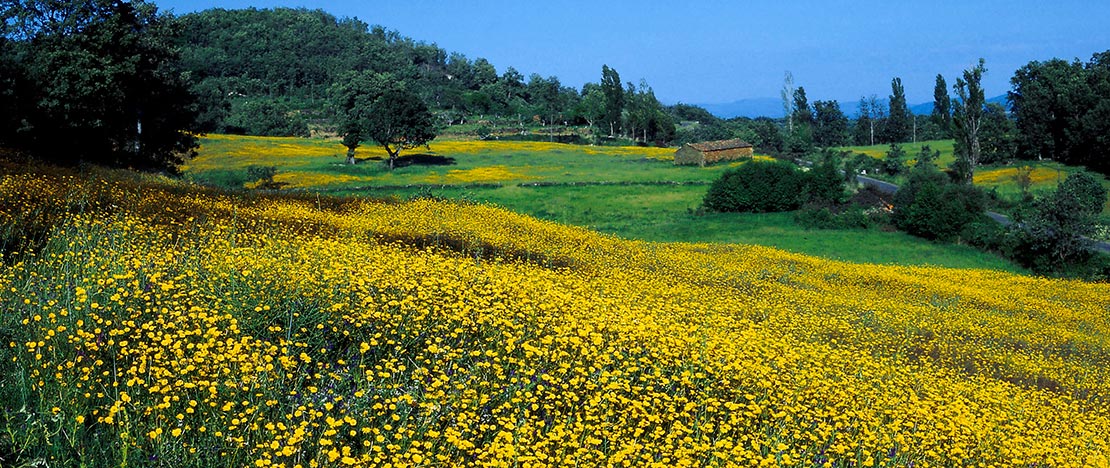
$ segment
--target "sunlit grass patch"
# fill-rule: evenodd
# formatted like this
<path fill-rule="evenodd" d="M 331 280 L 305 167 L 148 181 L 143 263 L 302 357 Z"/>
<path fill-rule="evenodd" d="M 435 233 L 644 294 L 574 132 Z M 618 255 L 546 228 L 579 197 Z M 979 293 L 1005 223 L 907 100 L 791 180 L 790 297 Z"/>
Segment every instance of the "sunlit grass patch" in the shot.
<path fill-rule="evenodd" d="M 514 181 L 524 181 L 539 178 L 514 171 L 503 165 L 495 165 L 464 169 L 448 169 L 445 174 L 428 174 L 417 179 L 421 183 L 436 184 L 495 183 Z"/>
<path fill-rule="evenodd" d="M 231 135 L 208 134 L 201 138 L 197 157 L 193 159 L 184 167 L 183 171 L 223 170 L 244 168 L 254 165 L 293 167 L 308 167 L 320 160 L 340 160 L 345 156 L 346 148 L 337 141 L 320 139 L 308 139 L 292 137 L 254 137 Z M 367 148 L 363 151 L 373 152 L 374 148 Z"/>
<path fill-rule="evenodd" d="M 292 171 L 279 173 L 274 177 L 274 181 L 288 188 L 327 188 L 335 185 L 344 184 L 362 184 L 375 180 L 375 177 L 335 173 L 305 172 Z"/>
<path fill-rule="evenodd" d="M 1023 167 L 1029 167 L 1029 179 L 1032 184 L 1039 185 L 1050 182 L 1056 184 L 1066 178 L 1067 173 L 1058 168 L 1042 166 L 1033 167 L 1025 166 L 1020 167 L 1007 167 L 982 169 L 976 172 L 974 178 L 974 184 L 979 185 L 990 186 L 1010 184 L 1016 184 L 1018 179 L 1019 171 Z"/>
<path fill-rule="evenodd" d="M 940 156 L 936 161 L 937 165 L 942 168 L 948 167 L 955 159 L 954 152 L 954 140 L 932 140 L 913 143 L 903 143 L 899 144 L 909 159 L 915 158 L 920 152 L 923 146 L 929 146 L 931 151 L 940 151 Z M 880 145 L 860 146 L 849 146 L 834 148 L 837 150 L 865 154 L 876 159 L 884 159 L 890 148 L 890 144 L 878 144 Z"/>

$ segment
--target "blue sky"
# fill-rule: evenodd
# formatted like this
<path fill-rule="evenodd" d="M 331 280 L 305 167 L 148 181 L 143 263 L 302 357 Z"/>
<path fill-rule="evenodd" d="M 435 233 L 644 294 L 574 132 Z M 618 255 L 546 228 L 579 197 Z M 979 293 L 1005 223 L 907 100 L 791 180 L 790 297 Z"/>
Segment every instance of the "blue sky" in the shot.
<path fill-rule="evenodd" d="M 527 74 L 557 75 L 564 85 L 579 87 L 587 81 L 599 81 L 603 63 L 617 69 L 624 81 L 646 80 L 663 102 L 720 103 L 749 98 L 778 97 L 785 71 L 791 71 L 796 85 L 805 87 L 810 100 L 829 99 L 854 102 L 864 95 L 888 96 L 892 77 L 901 77 L 910 103 L 931 102 L 935 76 L 941 72 L 951 86 L 960 72 L 984 57 L 988 71 L 982 82 L 989 97 L 1007 92 L 1014 71 L 1030 61 L 1057 58 L 1088 60 L 1093 53 L 1110 49 L 1110 2 L 1102 1 L 875 1 L 693 1 L 689 2 L 621 1 L 411 1 L 209 0 L 153 0 L 160 8 L 180 14 L 211 8 L 267 8 L 277 6 L 319 8 L 341 17 L 351 16 L 473 58 L 486 57 L 501 73 L 510 65 Z"/>

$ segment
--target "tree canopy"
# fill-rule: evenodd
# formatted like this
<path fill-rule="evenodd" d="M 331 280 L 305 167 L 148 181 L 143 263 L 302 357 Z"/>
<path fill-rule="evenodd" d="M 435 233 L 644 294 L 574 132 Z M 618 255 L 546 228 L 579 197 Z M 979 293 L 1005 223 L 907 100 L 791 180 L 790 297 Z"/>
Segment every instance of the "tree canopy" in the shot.
<path fill-rule="evenodd" d="M 395 161 L 402 150 L 411 149 L 425 145 L 436 137 L 433 118 L 427 107 L 417 94 L 403 87 L 394 87 L 385 91 L 373 101 L 366 119 L 365 136 L 386 150 L 389 156 L 389 167 L 391 171 L 395 166 Z"/>
<path fill-rule="evenodd" d="M 172 168 L 190 154 L 196 139 L 188 132 L 194 128 L 195 112 L 185 77 L 177 66 L 177 48 L 172 44 L 178 27 L 172 17 L 160 13 L 152 3 L 103 0 L 14 0 L 5 3 L 3 36 L 0 48 L 0 62 L 7 91 L 0 98 L 8 122 L 0 132 L 0 141 L 61 163 L 85 162 L 141 168 Z"/>
<path fill-rule="evenodd" d="M 1110 174 L 1110 120 L 1110 50 L 1093 55 L 1087 63 L 1054 59 L 1043 62 L 1034 61 L 1017 70 L 1011 80 L 1012 88 L 1009 95 L 1018 135 L 1018 152 L 1021 157 L 1034 159 L 1049 158 L 1069 164 L 1082 165 L 1105 174 Z"/>

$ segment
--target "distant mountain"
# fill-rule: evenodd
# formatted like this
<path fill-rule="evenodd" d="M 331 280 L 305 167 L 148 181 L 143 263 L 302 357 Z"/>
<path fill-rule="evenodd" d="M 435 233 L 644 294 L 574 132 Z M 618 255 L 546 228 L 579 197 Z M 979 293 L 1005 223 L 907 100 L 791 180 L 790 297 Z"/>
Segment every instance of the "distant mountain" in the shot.
<path fill-rule="evenodd" d="M 918 115 L 931 115 L 934 105 L 932 101 L 911 106 L 910 107 L 911 112 Z M 1006 94 L 985 99 L 987 103 L 998 103 L 1010 110 L 1009 102 Z"/>
<path fill-rule="evenodd" d="M 778 98 L 753 98 L 734 101 L 729 103 L 701 104 L 695 104 L 705 109 L 717 117 L 727 119 L 737 117 L 746 117 L 750 118 L 763 117 L 780 118 L 784 116 L 782 100 Z M 853 119 L 858 117 L 858 101 L 842 101 L 838 101 L 843 113 Z M 933 101 L 909 106 L 911 113 L 918 115 L 931 115 L 933 107 Z M 999 103 L 1008 107 L 1007 96 L 1004 94 L 986 99 L 987 103 Z M 885 107 L 889 106 L 885 98 L 878 101 L 879 105 Z"/>
<path fill-rule="evenodd" d="M 763 116 L 775 118 L 780 118 L 784 116 L 782 100 L 778 98 L 755 98 L 751 99 L 744 99 L 727 103 L 705 104 L 696 104 L 718 117 L 726 119 L 737 117 L 746 117 L 753 118 Z"/>

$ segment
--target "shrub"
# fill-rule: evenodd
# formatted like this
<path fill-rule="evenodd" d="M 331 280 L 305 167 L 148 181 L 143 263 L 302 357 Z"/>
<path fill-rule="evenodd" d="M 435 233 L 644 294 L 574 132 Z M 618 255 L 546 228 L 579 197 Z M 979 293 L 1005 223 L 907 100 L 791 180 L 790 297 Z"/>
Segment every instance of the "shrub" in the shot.
<path fill-rule="evenodd" d="M 967 224 L 963 229 L 960 236 L 967 244 L 986 251 L 998 251 L 1003 248 L 1005 231 L 1002 225 L 992 220 L 984 218 Z"/>
<path fill-rule="evenodd" d="M 278 188 L 278 186 L 273 179 L 277 172 L 276 166 L 271 166 L 251 165 L 246 168 L 247 178 L 253 180 L 256 188 L 269 189 Z"/>
<path fill-rule="evenodd" d="M 1052 194 L 1035 201 L 1031 212 L 1010 228 L 1010 248 L 1013 259 L 1039 273 L 1050 274 L 1061 273 L 1070 268 L 1088 261 L 1091 257 L 1091 241 L 1086 237 L 1094 234 L 1098 216 L 1106 198 L 1106 191 L 1093 176 L 1083 173 L 1069 175 Z"/>
<path fill-rule="evenodd" d="M 892 219 L 896 227 L 912 235 L 934 240 L 950 241 L 958 238 L 967 225 L 981 219 L 985 210 L 985 195 L 971 184 L 954 183 L 944 174 L 931 165 L 921 165 L 912 169 L 906 184 L 895 193 L 893 200 L 894 210 Z"/>
<path fill-rule="evenodd" d="M 763 162 L 753 161 L 726 172 L 711 185 L 704 199 L 704 205 L 709 209 L 722 212 L 777 212 L 797 209 L 804 202 L 807 175 L 791 164 L 783 162 Z"/>
<path fill-rule="evenodd" d="M 846 182 L 839 169 L 840 159 L 835 153 L 827 152 L 821 162 L 813 167 L 807 174 L 807 193 L 809 202 L 825 205 L 835 205 L 844 201 L 846 194 Z"/>
<path fill-rule="evenodd" d="M 794 219 L 797 224 L 808 229 L 868 229 L 875 223 L 861 206 L 851 206 L 838 213 L 834 213 L 830 208 L 813 205 L 809 205 L 796 212 Z"/>
<path fill-rule="evenodd" d="M 905 166 L 905 161 L 904 161 L 906 154 L 903 148 L 898 143 L 891 143 L 889 148 L 882 162 L 882 168 L 885 173 L 891 176 L 897 176 L 903 173 Z"/>

